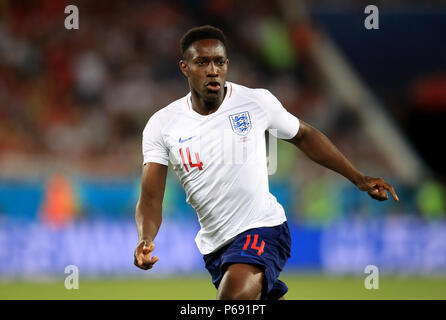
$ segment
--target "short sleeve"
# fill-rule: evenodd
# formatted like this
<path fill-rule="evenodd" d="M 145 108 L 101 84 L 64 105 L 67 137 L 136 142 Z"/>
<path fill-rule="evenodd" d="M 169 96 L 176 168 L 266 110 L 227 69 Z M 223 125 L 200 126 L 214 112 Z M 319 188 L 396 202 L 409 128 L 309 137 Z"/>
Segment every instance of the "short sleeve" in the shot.
<path fill-rule="evenodd" d="M 159 117 L 156 112 L 149 120 L 143 132 L 142 144 L 143 160 L 143 164 L 150 162 L 154 162 L 168 166 L 169 157 L 169 153 L 167 147 L 165 146 L 163 138 L 161 132 L 161 125 Z"/>
<path fill-rule="evenodd" d="M 263 107 L 267 114 L 268 120 L 268 124 L 267 129 L 274 135 L 281 139 L 290 139 L 294 137 L 297 133 L 299 129 L 300 123 L 299 119 L 287 111 L 276 97 L 272 93 L 267 90 L 263 90 L 263 94 L 261 102 Z M 277 134 L 275 134 L 275 130 L 277 130 Z"/>

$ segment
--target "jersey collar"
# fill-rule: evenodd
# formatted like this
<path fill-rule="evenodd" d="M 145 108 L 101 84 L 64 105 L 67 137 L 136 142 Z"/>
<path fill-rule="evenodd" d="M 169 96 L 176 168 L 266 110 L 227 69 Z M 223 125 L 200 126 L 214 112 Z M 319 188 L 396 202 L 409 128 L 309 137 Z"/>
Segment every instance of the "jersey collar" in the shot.
<path fill-rule="evenodd" d="M 231 97 L 233 93 L 233 84 L 230 82 L 226 81 L 224 86 L 227 88 L 226 93 L 224 99 L 218 109 L 213 113 L 209 115 L 202 115 L 195 111 L 192 107 L 191 93 L 190 91 L 186 97 L 186 110 L 195 117 L 198 118 L 202 119 L 213 116 L 213 115 L 217 114 L 222 110 L 226 103 Z"/>

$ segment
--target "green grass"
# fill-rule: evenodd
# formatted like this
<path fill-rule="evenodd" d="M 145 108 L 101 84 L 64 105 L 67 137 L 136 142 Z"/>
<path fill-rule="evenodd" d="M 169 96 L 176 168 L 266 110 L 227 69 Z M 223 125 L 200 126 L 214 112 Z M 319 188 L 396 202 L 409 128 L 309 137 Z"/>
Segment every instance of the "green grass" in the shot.
<path fill-rule="evenodd" d="M 66 290 L 64 286 L 64 278 L 46 282 L 0 281 L 0 299 L 135 299 L 174 300 L 187 299 L 193 300 L 200 299 L 211 300 L 215 298 L 216 292 L 210 281 L 210 277 L 202 276 L 186 276 L 182 278 L 103 279 L 94 280 L 92 279 L 80 280 L 78 290 Z M 433 299 L 446 299 L 446 277 L 400 277 L 380 276 L 379 290 L 365 290 L 364 285 L 364 278 L 358 277 L 340 277 L 300 274 L 285 274 L 280 278 L 288 285 L 289 291 L 285 298 L 289 300 L 300 299 Z"/>

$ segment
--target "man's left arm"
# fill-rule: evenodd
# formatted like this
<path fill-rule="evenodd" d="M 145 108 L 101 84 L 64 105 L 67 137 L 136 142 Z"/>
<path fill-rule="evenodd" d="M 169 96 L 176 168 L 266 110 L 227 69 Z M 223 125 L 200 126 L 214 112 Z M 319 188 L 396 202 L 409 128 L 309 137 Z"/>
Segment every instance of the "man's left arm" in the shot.
<path fill-rule="evenodd" d="M 366 191 L 373 198 L 379 201 L 388 200 L 387 190 L 391 193 L 396 202 L 400 200 L 395 192 L 393 187 L 381 178 L 375 178 L 364 175 L 354 167 L 351 163 L 338 149 L 323 133 L 301 120 L 297 134 L 292 139 L 284 140 L 293 144 L 306 154 L 312 160 L 323 166 L 328 168 L 342 175 L 348 179 L 362 191 Z"/>

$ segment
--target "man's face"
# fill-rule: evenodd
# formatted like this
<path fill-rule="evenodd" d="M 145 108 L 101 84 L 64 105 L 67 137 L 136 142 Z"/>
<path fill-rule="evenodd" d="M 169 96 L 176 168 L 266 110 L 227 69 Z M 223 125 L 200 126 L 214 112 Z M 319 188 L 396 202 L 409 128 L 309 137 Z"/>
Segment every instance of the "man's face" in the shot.
<path fill-rule="evenodd" d="M 184 60 L 180 60 L 180 67 L 182 71 L 188 78 L 191 89 L 195 91 L 206 101 L 210 101 L 215 100 L 224 95 L 224 87 L 228 66 L 228 60 L 226 54 L 226 50 L 224 46 L 219 40 L 213 39 L 205 39 L 194 42 L 186 52 Z"/>

